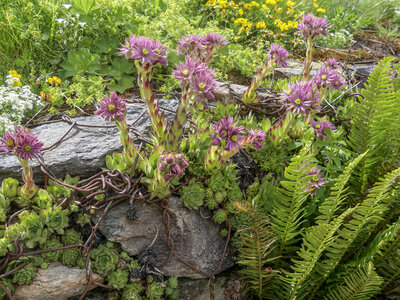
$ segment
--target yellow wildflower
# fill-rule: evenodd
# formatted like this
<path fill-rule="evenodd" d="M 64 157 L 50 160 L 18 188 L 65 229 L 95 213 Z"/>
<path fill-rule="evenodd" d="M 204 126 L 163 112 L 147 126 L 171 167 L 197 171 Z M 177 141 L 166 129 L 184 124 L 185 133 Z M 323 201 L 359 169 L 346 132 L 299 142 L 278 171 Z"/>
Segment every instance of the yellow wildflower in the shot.
<path fill-rule="evenodd" d="M 267 5 L 263 4 L 262 7 L 267 11 L 265 12 L 270 12 L 270 9 Z"/>
<path fill-rule="evenodd" d="M 288 15 L 291 15 L 289 16 L 293 15 L 294 11 L 292 8 L 289 8 L 287 11 Z"/>
<path fill-rule="evenodd" d="M 209 6 L 215 6 L 216 4 L 216 0 L 208 0 L 208 2 L 204 5 Z"/>
<path fill-rule="evenodd" d="M 239 15 L 243 15 L 243 13 L 244 13 L 242 9 L 239 9 L 238 13 L 239 11 Z"/>
<path fill-rule="evenodd" d="M 262 21 L 261 21 L 256 24 L 256 28 L 266 28 L 266 23 Z"/>
<path fill-rule="evenodd" d="M 295 6 L 296 2 L 290 1 L 289 1 L 286 3 L 287 7 L 291 7 Z"/>
<path fill-rule="evenodd" d="M 9 73 L 11 75 L 15 78 L 21 79 L 21 75 L 19 74 L 14 70 L 10 70 Z"/>
<path fill-rule="evenodd" d="M 254 1 L 252 1 L 251 4 L 252 7 L 259 7 L 260 5 L 260 4 Z"/>
<path fill-rule="evenodd" d="M 319 7 L 318 4 L 314 3 L 314 7 L 317 8 Z"/>
<path fill-rule="evenodd" d="M 316 11 L 319 13 L 325 13 L 326 11 L 326 9 L 320 8 L 319 7 Z"/>

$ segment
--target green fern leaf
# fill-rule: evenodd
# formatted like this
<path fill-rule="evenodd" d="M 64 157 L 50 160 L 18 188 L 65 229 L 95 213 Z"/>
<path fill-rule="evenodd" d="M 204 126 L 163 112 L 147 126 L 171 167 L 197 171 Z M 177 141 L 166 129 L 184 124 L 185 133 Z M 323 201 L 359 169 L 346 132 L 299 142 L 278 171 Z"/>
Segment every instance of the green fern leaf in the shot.
<path fill-rule="evenodd" d="M 358 241 L 365 241 L 365 237 L 369 235 L 374 229 L 381 219 L 381 217 L 388 209 L 390 203 L 393 199 L 390 192 L 400 175 L 400 168 L 399 168 L 388 174 L 373 187 L 365 200 L 358 206 L 355 209 L 350 220 L 343 225 L 343 227 L 338 230 L 338 234 L 326 250 L 328 258 L 319 263 L 317 269 L 320 276 L 312 294 L 315 295 L 317 291 L 323 283 L 336 268 L 346 254 L 351 253 L 355 247 L 359 247 L 365 244 Z"/>
<path fill-rule="evenodd" d="M 292 158 L 291 162 L 285 170 L 285 177 L 287 180 L 281 181 L 281 188 L 277 188 L 275 194 L 275 200 L 273 204 L 273 209 L 271 219 L 271 223 L 278 238 L 279 247 L 277 256 L 290 251 L 297 250 L 298 247 L 292 245 L 298 241 L 302 231 L 301 225 L 303 221 L 304 209 L 304 205 L 310 193 L 307 189 L 307 185 L 310 177 L 306 175 L 309 170 L 314 167 L 313 164 L 314 155 L 310 154 L 311 146 L 311 142 L 307 142 L 297 157 Z"/>
<path fill-rule="evenodd" d="M 329 197 L 324 200 L 319 209 L 321 214 L 317 217 L 317 223 L 320 224 L 329 223 L 335 216 L 340 208 L 341 203 L 345 200 L 347 195 L 346 193 L 347 189 L 345 187 L 351 176 L 354 169 L 359 163 L 365 157 L 366 153 L 363 153 L 356 158 L 351 162 L 349 164 L 341 175 L 337 178 L 335 183 L 331 189 Z"/>
<path fill-rule="evenodd" d="M 397 122 L 393 122 L 398 116 L 398 111 L 399 105 L 395 100 L 395 96 L 393 82 L 391 76 L 391 63 L 394 58 L 388 57 L 382 60 L 370 74 L 366 88 L 361 91 L 362 97 L 359 97 L 359 102 L 355 102 L 353 106 L 350 110 L 350 114 L 353 116 L 352 125 L 349 137 L 349 143 L 354 152 L 358 154 L 362 154 L 369 150 L 364 160 L 357 166 L 356 179 L 353 184 L 359 192 L 364 193 L 368 186 L 368 181 L 376 172 L 377 168 L 386 158 L 385 154 L 393 150 L 389 146 L 398 126 Z"/>
<path fill-rule="evenodd" d="M 311 292 L 310 288 L 313 284 L 313 278 L 310 274 L 315 274 L 314 270 L 319 260 L 334 239 L 336 233 L 342 224 L 344 219 L 356 209 L 354 208 L 348 210 L 328 224 L 323 223 L 312 227 L 307 231 L 303 238 L 303 247 L 297 253 L 300 259 L 293 260 L 294 264 L 292 268 L 294 272 L 289 275 L 291 288 L 288 294 L 290 295 L 287 299 L 303 299 Z"/>
<path fill-rule="evenodd" d="M 244 294 L 251 293 L 255 294 L 261 299 L 267 299 L 271 294 L 267 287 L 267 285 L 271 280 L 274 275 L 271 268 L 267 268 L 266 264 L 270 262 L 275 258 L 267 258 L 273 249 L 272 245 L 275 243 L 276 239 L 270 226 L 268 218 L 255 207 L 252 207 L 250 203 L 246 202 L 235 202 L 234 205 L 238 211 L 247 213 L 251 220 L 249 226 L 242 225 L 237 232 L 238 232 L 238 241 L 241 246 L 238 250 L 239 251 L 239 255 L 237 259 L 237 263 L 245 267 L 240 273 L 244 282 L 245 282 Z"/>
<path fill-rule="evenodd" d="M 344 278 L 344 282 L 333 289 L 323 298 L 329 300 L 337 300 L 341 299 L 350 300 L 367 300 L 369 299 L 380 291 L 383 280 L 377 274 L 374 270 L 374 265 L 370 261 L 366 266 L 361 268 L 354 272 L 348 273 Z"/>

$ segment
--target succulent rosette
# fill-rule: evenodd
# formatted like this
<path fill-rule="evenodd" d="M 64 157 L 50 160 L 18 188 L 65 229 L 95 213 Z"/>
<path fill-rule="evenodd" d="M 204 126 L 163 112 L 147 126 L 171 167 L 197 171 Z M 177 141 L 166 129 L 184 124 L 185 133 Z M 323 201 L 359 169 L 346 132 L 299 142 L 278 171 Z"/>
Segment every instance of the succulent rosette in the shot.
<path fill-rule="evenodd" d="M 118 262 L 118 255 L 111 249 L 110 249 L 103 245 L 100 245 L 98 248 L 90 251 L 90 257 L 92 260 L 92 264 L 96 272 L 101 273 L 99 274 L 105 275 L 115 269 Z"/>
<path fill-rule="evenodd" d="M 82 254 L 78 248 L 71 248 L 62 251 L 61 260 L 62 264 L 67 265 L 65 266 L 71 267 L 75 266 L 78 259 Z"/>
<path fill-rule="evenodd" d="M 121 269 L 117 269 L 108 275 L 107 278 L 108 284 L 119 290 L 124 288 L 126 285 L 128 281 L 129 277 L 129 271 L 127 270 Z"/>
<path fill-rule="evenodd" d="M 41 254 L 44 259 L 48 262 L 57 262 L 61 255 L 61 250 L 56 250 L 58 251 L 52 251 L 46 252 Z M 42 246 L 41 244 L 41 249 L 50 249 L 62 247 L 62 245 L 58 238 L 57 239 L 56 237 L 46 241 Z"/>

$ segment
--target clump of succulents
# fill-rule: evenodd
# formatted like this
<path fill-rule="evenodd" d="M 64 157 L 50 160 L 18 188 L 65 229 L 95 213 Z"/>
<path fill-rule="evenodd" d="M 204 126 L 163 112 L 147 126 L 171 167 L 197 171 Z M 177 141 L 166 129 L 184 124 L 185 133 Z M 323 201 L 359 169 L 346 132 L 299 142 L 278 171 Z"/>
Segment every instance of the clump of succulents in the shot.
<path fill-rule="evenodd" d="M 116 269 L 116 266 L 118 262 L 118 256 L 113 249 L 111 249 L 103 245 L 101 245 L 96 249 L 94 249 L 90 251 L 90 258 L 92 259 L 92 263 L 94 270 L 100 274 L 105 275 L 106 275 Z"/>
<path fill-rule="evenodd" d="M 192 209 L 198 209 L 199 206 L 203 205 L 203 201 L 205 197 L 205 192 L 204 188 L 201 184 L 196 182 L 197 181 L 193 179 L 189 184 L 190 185 L 184 186 L 181 190 L 181 199 L 187 208 Z"/>

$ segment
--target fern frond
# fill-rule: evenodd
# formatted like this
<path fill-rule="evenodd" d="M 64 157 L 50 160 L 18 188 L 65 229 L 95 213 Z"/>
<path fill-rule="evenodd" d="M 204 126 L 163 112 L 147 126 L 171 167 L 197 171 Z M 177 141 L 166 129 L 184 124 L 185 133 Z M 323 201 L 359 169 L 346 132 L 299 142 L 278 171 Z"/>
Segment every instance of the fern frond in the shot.
<path fill-rule="evenodd" d="M 287 180 L 281 181 L 281 188 L 277 188 L 275 194 L 275 200 L 273 204 L 273 209 L 271 219 L 272 226 L 278 238 L 279 247 L 277 256 L 290 251 L 297 250 L 297 247 L 291 245 L 297 242 L 302 231 L 300 227 L 303 220 L 304 209 L 304 204 L 310 193 L 307 189 L 307 185 L 310 177 L 305 174 L 313 167 L 313 154 L 310 154 L 311 142 L 308 141 L 298 155 L 292 159 L 290 164 L 285 170 L 284 175 Z"/>
<path fill-rule="evenodd" d="M 355 259 L 351 261 L 351 265 L 358 267 L 364 265 L 370 261 L 372 261 L 377 268 L 381 262 L 391 255 L 398 249 L 400 248 L 400 217 L 399 220 L 393 224 L 388 228 L 378 233 L 370 243 L 363 249 L 357 254 L 355 255 Z"/>
<path fill-rule="evenodd" d="M 347 273 L 342 284 L 329 291 L 329 293 L 323 299 L 330 300 L 337 300 L 341 299 L 350 300 L 365 300 L 369 299 L 380 291 L 383 281 L 374 270 L 374 265 L 370 262 L 364 267 L 360 268 L 356 271 L 351 271 L 351 273 Z"/>
<path fill-rule="evenodd" d="M 266 286 L 274 275 L 271 269 L 267 269 L 266 264 L 274 259 L 272 258 L 267 258 L 273 249 L 272 245 L 275 243 L 276 239 L 274 236 L 267 217 L 255 207 L 251 206 L 251 204 L 247 202 L 235 202 L 233 204 L 238 211 L 247 213 L 251 220 L 248 226 L 243 225 L 238 231 L 238 241 L 241 246 L 238 250 L 239 251 L 239 255 L 237 259 L 237 263 L 245 267 L 240 273 L 245 284 L 244 293 L 253 293 L 259 297 L 259 299 L 266 299 L 269 293 Z"/>
<path fill-rule="evenodd" d="M 389 209 L 389 202 L 393 200 L 390 193 L 392 187 L 396 182 L 400 175 L 400 168 L 399 168 L 388 174 L 373 187 L 365 200 L 358 206 L 355 209 L 350 220 L 346 223 L 338 230 L 338 234 L 326 250 L 328 258 L 319 263 L 317 268 L 320 275 L 320 277 L 313 292 L 313 296 L 326 279 L 335 269 L 344 257 L 346 253 L 354 251 L 353 250 L 354 245 L 362 247 L 363 243 L 360 244 L 359 240 L 365 241 L 365 236 L 370 234 L 381 219 L 381 215 Z"/>
<path fill-rule="evenodd" d="M 369 150 L 365 158 L 356 168 L 357 179 L 355 180 L 354 185 L 360 193 L 364 193 L 368 186 L 368 181 L 372 175 L 376 174 L 376 168 L 387 158 L 384 154 L 391 150 L 389 146 L 391 138 L 398 127 L 397 122 L 393 122 L 398 116 L 398 104 L 396 104 L 393 82 L 391 78 L 391 63 L 394 58 L 388 57 L 382 60 L 374 69 L 370 74 L 366 88 L 361 91 L 363 97 L 359 97 L 359 102 L 355 102 L 353 107 L 350 109 L 350 113 L 353 117 L 351 130 L 349 136 L 349 143 L 354 152 L 358 154 L 364 153 Z"/>
<path fill-rule="evenodd" d="M 389 294 L 393 291 L 400 289 L 398 285 L 398 281 L 400 280 L 400 249 L 397 248 L 390 256 L 386 257 L 385 261 L 381 261 L 377 267 L 377 271 L 379 275 L 383 278 L 385 283 L 382 288 L 384 292 Z M 393 286 L 395 287 L 393 290 Z"/>
<path fill-rule="evenodd" d="M 335 216 L 340 208 L 341 203 L 343 202 L 347 195 L 346 194 L 347 189 L 345 187 L 349 180 L 351 176 L 354 169 L 359 163 L 365 157 L 366 153 L 363 153 L 356 158 L 348 164 L 343 173 L 335 180 L 335 184 L 332 186 L 329 197 L 324 200 L 321 205 L 319 209 L 320 213 L 316 220 L 317 224 L 325 224 L 330 222 Z"/>
<path fill-rule="evenodd" d="M 337 231 L 342 225 L 345 218 L 354 211 L 355 207 L 346 211 L 336 218 L 330 223 L 326 224 L 324 223 L 311 227 L 306 233 L 303 238 L 303 246 L 297 253 L 300 259 L 293 260 L 294 264 L 292 268 L 294 272 L 289 275 L 291 286 L 288 299 L 303 299 L 311 292 L 310 288 L 313 284 L 314 277 L 312 278 L 311 274 L 315 274 L 314 270 L 319 260 L 334 239 Z"/>

